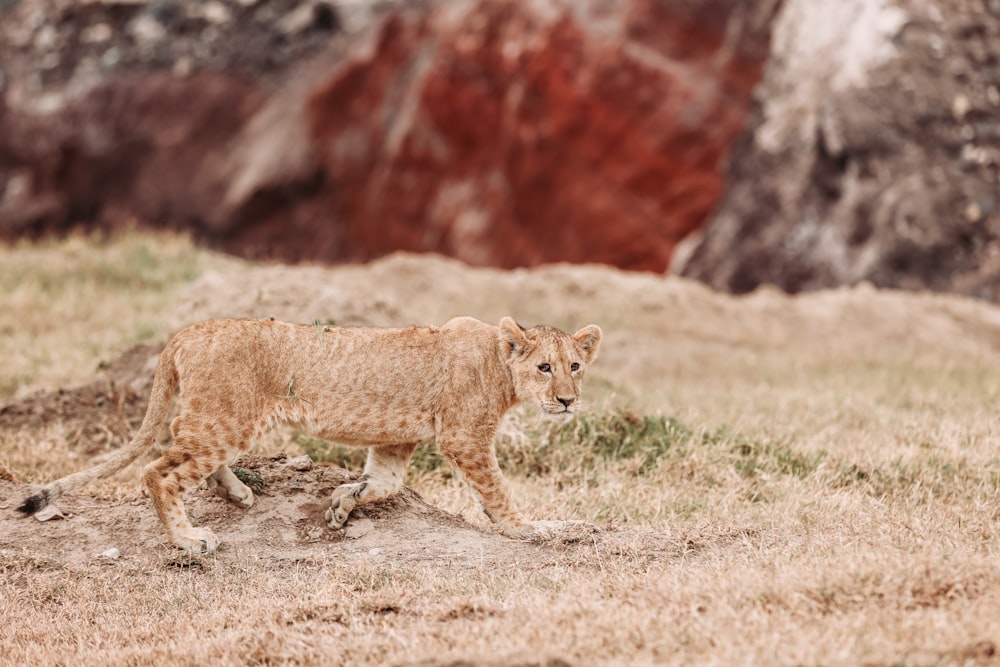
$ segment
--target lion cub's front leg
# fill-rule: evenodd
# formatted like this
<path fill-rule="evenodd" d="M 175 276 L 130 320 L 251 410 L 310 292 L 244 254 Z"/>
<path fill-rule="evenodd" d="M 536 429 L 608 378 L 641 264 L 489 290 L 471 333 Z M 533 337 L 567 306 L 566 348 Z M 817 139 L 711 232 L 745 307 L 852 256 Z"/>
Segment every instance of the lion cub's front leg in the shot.
<path fill-rule="evenodd" d="M 511 537 L 526 538 L 534 535 L 534 529 L 516 507 L 507 483 L 498 464 L 492 444 L 492 434 L 483 430 L 477 433 L 469 432 L 439 433 L 437 443 L 441 452 L 453 462 L 469 484 L 483 510 L 493 523 L 497 524 L 503 533 Z"/>
<path fill-rule="evenodd" d="M 330 528 L 339 529 L 343 527 L 352 511 L 359 506 L 387 498 L 398 492 L 402 488 L 407 464 L 417 444 L 392 445 L 370 448 L 363 473 L 358 482 L 344 484 L 335 489 L 331 498 L 331 505 L 325 516 Z"/>

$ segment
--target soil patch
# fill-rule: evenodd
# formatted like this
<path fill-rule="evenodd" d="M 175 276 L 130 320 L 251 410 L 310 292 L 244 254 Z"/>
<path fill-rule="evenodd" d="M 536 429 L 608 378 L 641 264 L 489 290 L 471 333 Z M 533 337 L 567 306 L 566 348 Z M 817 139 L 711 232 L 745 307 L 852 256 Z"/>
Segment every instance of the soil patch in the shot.
<path fill-rule="evenodd" d="M 137 345 L 115 359 L 101 366 L 102 374 L 93 382 L 74 388 L 63 388 L 53 391 L 39 391 L 0 408 L 0 429 L 13 432 L 24 430 L 36 431 L 56 423 L 64 424 L 68 442 L 86 454 L 97 454 L 125 443 L 141 422 L 145 412 L 158 356 L 162 346 L 152 345 Z"/>
<path fill-rule="evenodd" d="M 417 492 L 407 489 L 387 500 L 356 511 L 343 531 L 330 530 L 323 519 L 332 491 L 339 485 L 358 476 L 336 466 L 315 466 L 283 455 L 274 457 L 245 457 L 235 464 L 264 481 L 253 507 L 246 511 L 229 504 L 204 484 L 186 496 L 186 508 L 195 525 L 212 528 L 222 539 L 222 545 L 213 559 L 238 559 L 250 554 L 262 559 L 314 561 L 329 559 L 358 559 L 373 562 L 425 563 L 457 568 L 509 563 L 540 566 L 560 562 L 595 562 L 594 553 L 608 555 L 643 551 L 653 556 L 666 554 L 669 535 L 652 531 L 570 528 L 543 542 L 512 540 L 490 529 L 482 529 L 425 502 Z M 63 496 L 57 504 L 66 517 L 42 522 L 18 515 L 15 509 L 30 492 L 29 486 L 0 480 L 0 549 L 78 566 L 107 563 L 109 550 L 118 550 L 114 559 L 148 565 L 158 559 L 166 565 L 190 564 L 201 559 L 183 560 L 180 552 L 170 546 L 148 501 L 141 492 L 114 503 L 76 495 Z"/>

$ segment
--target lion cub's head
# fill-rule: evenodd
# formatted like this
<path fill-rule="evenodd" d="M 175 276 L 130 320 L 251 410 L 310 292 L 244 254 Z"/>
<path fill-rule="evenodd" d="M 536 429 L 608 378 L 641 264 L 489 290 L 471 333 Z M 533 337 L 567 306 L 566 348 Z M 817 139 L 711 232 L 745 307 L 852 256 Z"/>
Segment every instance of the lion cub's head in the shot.
<path fill-rule="evenodd" d="M 547 326 L 539 326 L 529 329 L 524 329 L 508 316 L 502 320 L 499 325 L 501 353 L 511 371 L 517 400 L 532 400 L 547 414 L 571 414 L 579 404 L 581 384 L 586 369 L 595 360 L 602 335 L 601 329 L 595 325 L 588 325 L 571 335 Z"/>

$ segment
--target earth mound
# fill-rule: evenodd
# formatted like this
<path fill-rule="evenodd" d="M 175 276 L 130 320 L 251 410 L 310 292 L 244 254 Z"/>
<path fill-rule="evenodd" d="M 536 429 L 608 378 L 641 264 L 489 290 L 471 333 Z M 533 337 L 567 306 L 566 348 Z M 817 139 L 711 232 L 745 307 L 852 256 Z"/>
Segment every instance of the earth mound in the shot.
<path fill-rule="evenodd" d="M 149 345 L 136 345 L 113 360 L 101 365 L 101 375 L 91 383 L 72 388 L 60 388 L 53 391 L 39 391 L 0 408 L 0 429 L 14 432 L 22 430 L 36 431 L 55 423 L 64 425 L 71 445 L 86 443 L 82 453 L 93 455 L 124 444 L 141 422 L 145 412 L 157 359 L 161 346 Z"/>
<path fill-rule="evenodd" d="M 332 558 L 378 562 L 431 562 L 451 567 L 514 562 L 548 562 L 580 559 L 594 553 L 641 548 L 649 555 L 667 550 L 667 534 L 629 529 L 598 529 L 588 525 L 570 524 L 547 539 L 533 542 L 509 539 L 492 529 L 481 528 L 426 503 L 416 491 L 406 488 L 394 497 L 355 511 L 344 530 L 330 530 L 323 519 L 333 489 L 358 475 L 335 466 L 314 465 L 308 457 L 271 456 L 245 456 L 233 467 L 255 491 L 256 501 L 248 511 L 230 505 L 205 484 L 186 495 L 185 505 L 196 524 L 213 529 L 223 540 L 215 558 L 236 559 L 249 556 L 283 562 Z M 122 559 L 148 565 L 158 559 L 167 566 L 200 566 L 201 558 L 187 558 L 168 544 L 160 524 L 140 489 L 119 501 L 103 501 L 82 495 L 68 495 L 59 499 L 57 516 L 42 522 L 18 514 L 15 509 L 30 492 L 28 486 L 0 478 L 0 550 L 13 550 L 78 566 L 102 560 Z M 688 549 L 692 540 L 681 542 Z"/>

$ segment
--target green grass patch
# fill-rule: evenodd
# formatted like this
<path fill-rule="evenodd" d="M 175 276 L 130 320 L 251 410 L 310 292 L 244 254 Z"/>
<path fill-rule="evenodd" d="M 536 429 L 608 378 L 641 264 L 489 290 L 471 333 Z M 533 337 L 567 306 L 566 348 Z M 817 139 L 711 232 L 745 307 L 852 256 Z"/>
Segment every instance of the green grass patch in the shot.
<path fill-rule="evenodd" d="M 0 287 L 9 292 L 26 289 L 57 298 L 72 290 L 87 286 L 94 291 L 113 293 L 143 290 L 160 292 L 194 280 L 203 272 L 206 255 L 175 239 L 166 240 L 158 236 L 130 232 L 110 237 L 98 233 L 61 240 L 51 240 L 40 243 L 21 242 L 3 251 L 10 263 L 22 270 L 5 272 L 0 279 Z M 60 261 L 46 261 L 57 255 Z"/>
<path fill-rule="evenodd" d="M 605 462 L 628 462 L 640 476 L 649 473 L 664 456 L 683 456 L 694 435 L 690 429 L 672 417 L 637 415 L 629 411 L 615 411 L 608 413 L 581 415 L 567 421 L 542 420 L 526 425 L 522 435 L 502 437 L 498 451 L 498 459 L 505 470 L 529 476 L 547 475 L 554 472 L 589 471 Z"/>
<path fill-rule="evenodd" d="M 638 472 L 642 474 L 649 472 L 660 458 L 668 454 L 683 455 L 694 433 L 688 427 L 671 417 L 638 416 L 631 412 L 624 411 L 576 419 L 558 427 L 551 433 L 550 438 L 559 446 L 564 446 L 568 443 L 579 442 L 598 458 L 611 461 L 636 459 L 639 463 Z"/>
<path fill-rule="evenodd" d="M 587 472 L 603 465 L 620 463 L 639 476 L 646 476 L 655 470 L 659 462 L 668 459 L 674 461 L 693 455 L 731 467 L 743 477 L 750 477 L 764 473 L 771 475 L 788 475 L 803 478 L 817 471 L 825 459 L 826 453 L 804 454 L 783 443 L 766 440 L 756 441 L 721 428 L 710 431 L 694 429 L 673 417 L 641 415 L 628 411 L 613 411 L 607 413 L 582 415 L 566 422 L 541 421 L 525 430 L 525 437 L 518 440 L 508 438 L 508 442 L 500 447 L 498 456 L 506 469 L 530 476 L 564 472 L 577 468 Z"/>
<path fill-rule="evenodd" d="M 431 472 L 445 467 L 445 460 L 436 446 L 432 443 L 423 443 L 417 447 L 410 461 L 410 468 L 419 472 Z"/>

